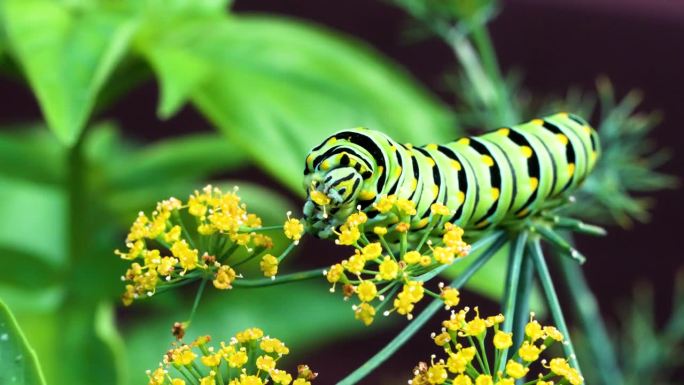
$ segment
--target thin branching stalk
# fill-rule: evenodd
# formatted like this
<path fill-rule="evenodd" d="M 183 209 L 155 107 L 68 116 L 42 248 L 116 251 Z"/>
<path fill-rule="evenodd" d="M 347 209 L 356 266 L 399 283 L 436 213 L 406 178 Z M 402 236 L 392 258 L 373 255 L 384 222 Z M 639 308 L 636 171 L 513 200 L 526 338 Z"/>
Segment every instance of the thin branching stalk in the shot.
<path fill-rule="evenodd" d="M 564 283 L 574 306 L 576 316 L 585 334 L 592 355 L 592 359 L 601 370 L 597 370 L 601 382 L 605 385 L 624 384 L 624 376 L 618 365 L 613 344 L 609 337 L 606 327 L 599 312 L 597 302 L 595 297 L 589 288 L 580 267 L 576 263 L 560 257 L 557 262 L 560 266 Z"/>
<path fill-rule="evenodd" d="M 569 359 L 571 366 L 575 368 L 581 373 L 581 372 L 574 349 L 557 294 L 555 290 L 551 276 L 542 251 L 540 239 L 536 238 L 528 246 L 529 254 L 534 262 L 535 267 L 549 306 L 551 314 L 555 323 L 560 331 L 566 338 L 563 344 L 564 353 Z"/>
<path fill-rule="evenodd" d="M 522 231 L 515 240 L 510 249 L 509 262 L 507 270 L 505 293 L 502 303 L 502 308 L 505 319 L 501 329 L 506 332 L 511 332 L 513 327 L 514 313 L 516 306 L 516 297 L 518 293 L 519 282 L 520 278 L 524 252 L 528 234 Z M 495 368 L 495 372 L 503 371 L 507 358 L 507 351 L 504 351 L 503 355 L 498 362 L 498 366 Z"/>

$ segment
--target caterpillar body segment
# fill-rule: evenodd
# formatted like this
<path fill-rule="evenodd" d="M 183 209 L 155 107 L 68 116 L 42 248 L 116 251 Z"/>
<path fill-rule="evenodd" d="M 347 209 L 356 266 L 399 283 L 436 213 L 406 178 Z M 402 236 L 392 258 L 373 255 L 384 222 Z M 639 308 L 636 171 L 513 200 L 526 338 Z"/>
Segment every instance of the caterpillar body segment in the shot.
<path fill-rule="evenodd" d="M 413 238 L 421 237 L 428 228 L 442 229 L 442 226 L 429 226 L 432 203 L 445 204 L 454 215 L 440 218 L 441 223 L 452 222 L 474 234 L 494 227 L 513 224 L 538 211 L 546 203 L 563 196 L 577 188 L 592 170 L 600 153 L 598 134 L 582 118 L 566 113 L 559 113 L 542 119 L 537 119 L 515 126 L 502 128 L 479 136 L 467 137 L 445 144 L 430 144 L 418 147 L 399 143 L 381 132 L 360 128 L 338 132 L 310 151 L 305 161 L 304 184 L 307 195 L 304 211 L 308 231 L 322 238 L 330 238 L 350 214 L 360 209 L 368 214 L 367 232 L 371 232 L 374 226 L 384 226 L 390 228 L 399 221 L 396 216 L 381 214 L 370 207 L 382 197 L 390 195 L 408 199 L 415 203 L 417 214 L 411 217 L 410 234 Z"/>

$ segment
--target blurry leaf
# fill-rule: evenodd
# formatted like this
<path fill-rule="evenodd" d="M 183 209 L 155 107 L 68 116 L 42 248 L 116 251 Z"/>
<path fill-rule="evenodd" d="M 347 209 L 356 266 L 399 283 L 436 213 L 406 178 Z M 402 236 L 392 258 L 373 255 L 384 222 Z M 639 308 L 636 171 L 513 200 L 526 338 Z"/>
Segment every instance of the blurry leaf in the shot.
<path fill-rule="evenodd" d="M 45 262 L 53 266 L 59 266 L 65 263 L 66 237 L 66 199 L 63 189 L 7 178 L 0 176 L 0 239 L 0 246 L 33 255 L 40 258 Z"/>
<path fill-rule="evenodd" d="M 95 334 L 104 345 L 106 345 L 111 354 L 110 361 L 113 367 L 114 377 L 118 380 L 114 383 L 118 385 L 125 383 L 125 379 L 127 375 L 127 366 L 125 356 L 125 346 L 120 334 L 115 325 L 114 309 L 111 303 L 102 303 L 96 308 L 95 321 Z"/>
<path fill-rule="evenodd" d="M 108 172 L 111 183 L 117 186 L 123 186 L 140 185 L 178 179 L 198 179 L 204 175 L 209 175 L 213 172 L 226 172 L 244 165 L 245 161 L 245 154 L 239 147 L 231 143 L 223 136 L 215 134 L 197 134 L 183 137 L 177 137 L 146 146 L 128 156 L 115 159 L 109 164 L 111 168 Z"/>
<path fill-rule="evenodd" d="M 58 279 L 58 271 L 53 264 L 50 263 L 43 258 L 19 251 L 10 249 L 0 246 L 0 260 L 2 260 L 0 271 L 0 283 L 13 286 L 17 288 L 41 290 L 56 283 Z"/>
<path fill-rule="evenodd" d="M 2 9 L 10 51 L 22 67 L 36 95 L 49 126 L 65 144 L 73 144 L 78 138 L 87 121 L 100 89 L 127 49 L 129 40 L 135 29 L 135 22 L 122 13 L 102 8 L 92 12 L 87 4 L 72 3 L 68 5 L 50 0 L 4 0 Z"/>
<path fill-rule="evenodd" d="M 329 341 L 352 335 L 356 336 L 370 330 L 354 319 L 353 314 L 348 305 L 337 296 L 329 293 L 327 285 L 319 282 L 303 282 L 280 286 L 257 289 L 236 289 L 225 292 L 208 291 L 199 308 L 185 341 L 190 341 L 200 335 L 211 335 L 214 341 L 227 341 L 235 332 L 248 327 L 261 327 L 267 335 L 281 339 L 290 349 L 296 355 Z M 172 313 L 157 311 L 152 315 L 148 315 L 136 325 L 131 325 L 124 337 L 127 347 L 130 372 L 127 384 L 134 385 L 146 381 L 145 370 L 157 367 L 165 352 L 170 348 L 170 344 L 173 340 L 170 331 L 173 322 L 186 319 L 190 310 L 190 301 L 179 303 Z"/>
<path fill-rule="evenodd" d="M 54 184 L 62 183 L 65 173 L 65 150 L 56 139 L 45 131 L 43 125 L 27 125 L 18 127 L 4 128 L 0 133 L 0 175 L 35 182 Z"/>
<path fill-rule="evenodd" d="M 270 17 L 242 17 L 209 22 L 191 21 L 177 25 L 172 29 L 149 32 L 138 40 L 138 48 L 156 70 L 162 86 L 161 113 L 166 114 L 179 107 L 181 99 L 190 98 L 204 114 L 222 129 L 234 143 L 245 149 L 259 164 L 295 191 L 300 191 L 301 168 L 307 151 L 335 131 L 362 125 L 387 132 L 398 140 L 419 143 L 444 141 L 456 136 L 457 132 L 443 107 L 419 88 L 391 64 L 357 42 L 347 42 L 342 37 L 317 27 Z"/>
<path fill-rule="evenodd" d="M 42 373 L 38 364 L 36 356 L 33 350 L 29 347 L 25 338 L 18 326 L 13 316 L 4 303 L 0 302 L 0 383 L 8 385 L 40 385 L 45 384 Z"/>

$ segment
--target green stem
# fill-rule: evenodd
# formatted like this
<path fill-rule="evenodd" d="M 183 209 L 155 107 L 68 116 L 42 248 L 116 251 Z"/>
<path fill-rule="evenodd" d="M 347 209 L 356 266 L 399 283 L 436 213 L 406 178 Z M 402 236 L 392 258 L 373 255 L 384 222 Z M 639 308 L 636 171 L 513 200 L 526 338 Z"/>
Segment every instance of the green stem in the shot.
<path fill-rule="evenodd" d="M 596 299 L 588 286 L 580 267 L 575 263 L 566 259 L 558 259 L 561 268 L 564 283 L 573 303 L 576 315 L 587 338 L 588 344 L 596 366 L 602 368 L 598 372 L 601 381 L 604 385 L 615 384 L 624 384 L 624 377 L 618 365 L 613 343 L 609 337 L 605 324 L 598 309 Z"/>
<path fill-rule="evenodd" d="M 443 305 L 443 301 L 439 300 L 433 300 L 430 304 L 389 343 L 366 362 L 346 377 L 336 384 L 339 385 L 349 385 L 356 384 L 370 373 L 390 357 L 414 335 Z M 484 252 L 455 279 L 450 283 L 450 287 L 461 288 L 468 280 L 475 273 L 501 248 L 504 242 L 503 239 L 494 244 Z"/>
<path fill-rule="evenodd" d="M 516 296 L 518 293 L 518 289 L 521 272 L 524 250 L 528 234 L 524 231 L 518 234 L 510 250 L 509 261 L 509 265 L 507 271 L 506 283 L 504 300 L 502 306 L 504 317 L 504 322 L 501 330 L 505 332 L 511 332 L 514 319 L 514 313 L 516 305 Z M 504 350 L 497 358 L 495 364 L 495 372 L 503 371 L 507 358 L 508 350 Z"/>
<path fill-rule="evenodd" d="M 190 315 L 187 322 L 186 327 L 190 326 L 191 323 L 197 310 L 200 300 L 203 294 L 203 292 L 209 279 L 205 278 L 201 280 L 199 287 L 194 300 Z"/>
<path fill-rule="evenodd" d="M 530 254 L 534 262 L 540 281 L 545 293 L 550 309 L 553 318 L 559 330 L 566 338 L 563 344 L 564 353 L 568 358 L 571 365 L 581 372 L 574 349 L 557 294 L 554 287 L 550 273 L 541 249 L 541 241 L 537 238 L 532 243 L 529 248 Z"/>
<path fill-rule="evenodd" d="M 582 264 L 586 262 L 586 258 L 578 251 L 565 239 L 554 231 L 543 225 L 539 226 L 533 226 L 534 231 L 538 232 L 543 238 L 562 251 L 564 255 L 565 255 Z"/>
<path fill-rule="evenodd" d="M 273 279 L 266 278 L 260 279 L 238 279 L 231 283 L 233 287 L 242 287 L 249 288 L 271 286 L 317 278 L 322 278 L 324 269 L 319 268 L 312 270 L 277 276 Z"/>
<path fill-rule="evenodd" d="M 512 330 L 513 334 L 513 346 L 520 346 L 524 338 L 524 331 L 526 323 L 529 319 L 530 307 L 530 301 L 533 285 L 533 263 L 528 253 L 523 253 L 520 277 L 518 285 L 518 289 L 515 295 L 516 299 L 513 314 Z"/>

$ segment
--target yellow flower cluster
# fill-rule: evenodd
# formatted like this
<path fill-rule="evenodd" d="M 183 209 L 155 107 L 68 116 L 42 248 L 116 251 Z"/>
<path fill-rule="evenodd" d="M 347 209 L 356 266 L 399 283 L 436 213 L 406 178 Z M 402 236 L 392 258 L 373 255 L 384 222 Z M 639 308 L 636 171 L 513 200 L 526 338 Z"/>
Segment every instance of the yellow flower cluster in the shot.
<path fill-rule="evenodd" d="M 209 185 L 199 191 L 195 191 L 185 202 L 172 198 L 159 202 L 150 217 L 141 211 L 132 225 L 126 239 L 127 251 L 115 251 L 121 258 L 132 262 L 122 279 L 126 282 L 126 288 L 122 298 L 123 304 L 128 305 L 141 296 L 151 296 L 161 287 L 172 287 L 184 280 L 201 278 L 212 280 L 216 289 L 230 289 L 234 280 L 241 277 L 233 267 L 255 258 L 261 258 L 260 267 L 265 277 L 273 277 L 277 274 L 279 259 L 266 252 L 273 247 L 273 240 L 262 232 L 262 221 L 257 215 L 248 212 L 246 206 L 237 194 L 238 189 L 224 193 L 220 189 Z M 288 217 L 283 228 L 287 237 L 297 243 L 303 232 L 303 226 L 299 220 Z"/>
<path fill-rule="evenodd" d="M 433 204 L 428 218 L 420 239 L 410 240 L 408 234 L 411 227 L 411 216 L 416 215 L 415 204 L 409 200 L 390 195 L 379 199 L 372 208 L 380 213 L 395 215 L 398 222 L 390 233 L 387 227 L 374 226 L 371 233 L 366 226 L 370 226 L 368 216 L 362 211 L 351 214 L 338 230 L 336 243 L 340 245 L 349 245 L 355 248 L 353 255 L 332 266 L 324 272 L 334 291 L 338 282 L 342 285 L 345 297 L 357 297 L 358 304 L 353 305 L 355 317 L 366 325 L 370 325 L 373 321 L 376 313 L 387 307 L 383 314 L 388 315 L 394 311 L 411 319 L 414 306 L 426 295 L 442 299 L 447 307 L 456 306 L 459 301 L 459 292 L 454 288 L 440 287 L 442 293 L 434 293 L 423 286 L 421 276 L 445 265 L 449 265 L 459 258 L 466 256 L 470 250 L 470 245 L 463 241 L 463 229 L 448 222 L 442 225 L 443 220 L 450 218 L 450 209 L 440 204 Z"/>
<path fill-rule="evenodd" d="M 513 334 L 500 329 L 499 325 L 505 321 L 501 314 L 482 319 L 476 306 L 475 316 L 469 319 L 467 307 L 457 312 L 453 312 L 448 320 L 444 321 L 441 332 L 431 334 L 435 344 L 443 348 L 447 356 L 446 360 L 433 358 L 431 364 L 421 363 L 414 369 L 413 377 L 408 383 L 415 385 L 449 384 L 460 385 L 514 385 L 517 380 L 529 376 L 530 366 L 540 360 L 540 356 L 548 347 L 557 342 L 563 343 L 564 337 L 554 326 L 543 326 L 531 316 L 530 321 L 524 328 L 525 335 L 521 344 L 513 349 Z M 578 370 L 572 368 L 566 358 L 554 358 L 549 361 L 544 359 L 540 361 L 542 371 L 536 374 L 536 381 L 526 382 L 537 385 L 549 385 L 567 383 L 574 385 L 583 384 L 583 379 Z M 489 331 L 494 334 L 489 343 L 484 341 Z"/>
<path fill-rule="evenodd" d="M 206 385 L 264 385 L 268 383 L 284 385 L 311 385 L 311 381 L 318 375 L 304 365 L 298 366 L 298 374 L 294 376 L 284 370 L 276 368 L 278 361 L 290 352 L 285 344 L 278 339 L 265 336 L 260 328 L 250 328 L 238 333 L 227 343 L 223 342 L 217 347 L 209 345 L 210 336 L 199 337 L 191 343 L 177 346 L 167 352 L 158 368 L 153 371 L 148 370 L 149 385 L 189 385 L 193 384 Z M 175 369 L 175 377 L 169 372 L 171 368 Z"/>

